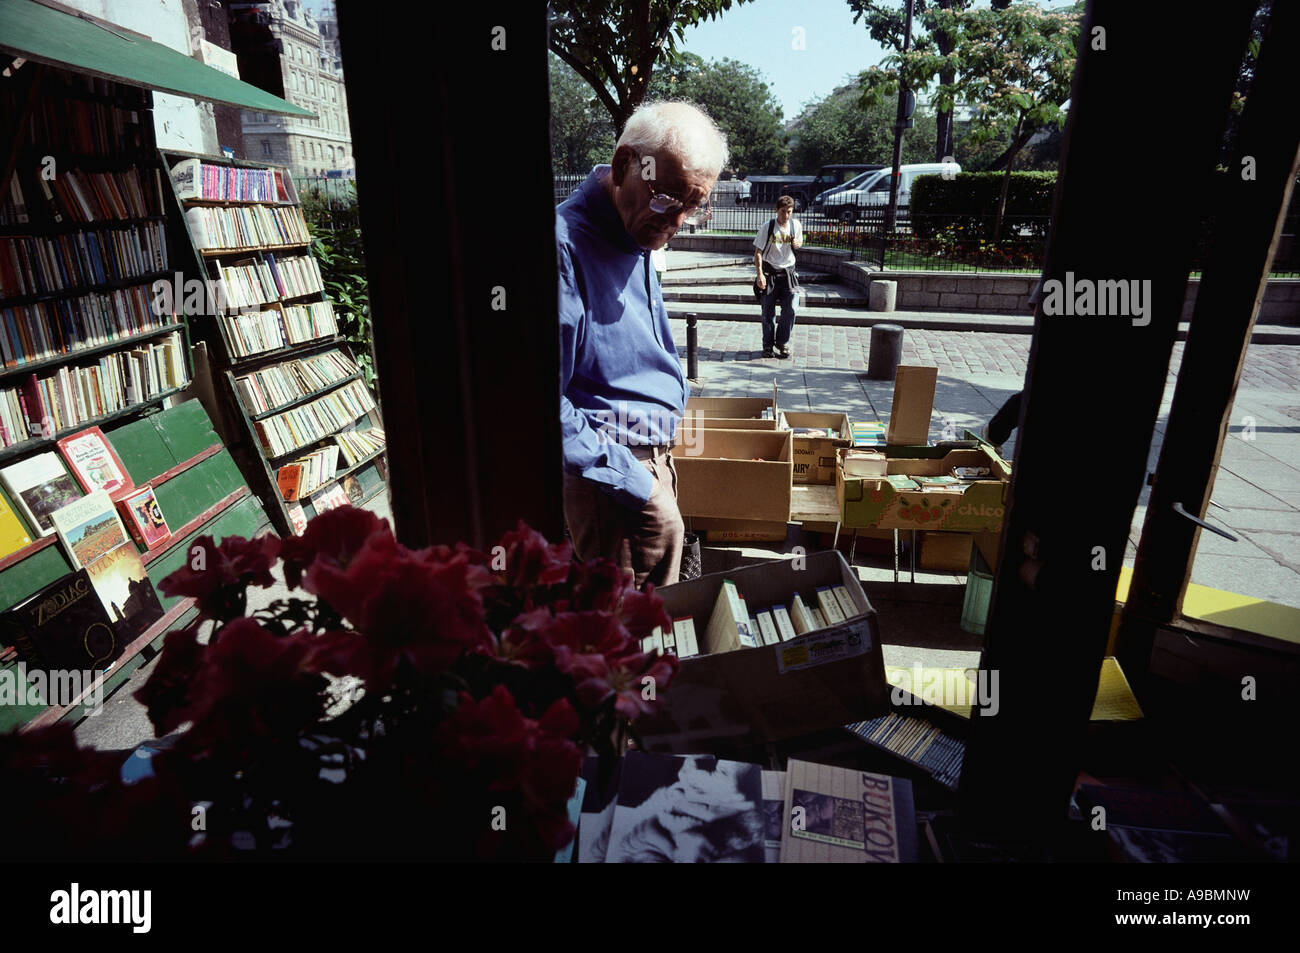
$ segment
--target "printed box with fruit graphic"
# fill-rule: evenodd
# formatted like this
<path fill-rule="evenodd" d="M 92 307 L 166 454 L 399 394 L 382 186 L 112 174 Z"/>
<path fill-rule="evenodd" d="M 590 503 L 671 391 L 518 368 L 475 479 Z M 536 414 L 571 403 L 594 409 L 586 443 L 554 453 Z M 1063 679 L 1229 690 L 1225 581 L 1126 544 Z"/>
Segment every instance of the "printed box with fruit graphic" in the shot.
<path fill-rule="evenodd" d="M 974 449 L 954 449 L 939 457 L 925 458 L 893 455 L 895 447 L 887 452 L 887 477 L 844 477 L 842 450 L 837 470 L 837 496 L 844 528 L 906 529 L 972 532 L 1000 530 L 1005 509 L 1011 467 L 995 455 L 981 447 Z M 944 486 L 918 486 L 919 479 L 950 477 L 957 467 L 988 467 L 990 478 Z"/>

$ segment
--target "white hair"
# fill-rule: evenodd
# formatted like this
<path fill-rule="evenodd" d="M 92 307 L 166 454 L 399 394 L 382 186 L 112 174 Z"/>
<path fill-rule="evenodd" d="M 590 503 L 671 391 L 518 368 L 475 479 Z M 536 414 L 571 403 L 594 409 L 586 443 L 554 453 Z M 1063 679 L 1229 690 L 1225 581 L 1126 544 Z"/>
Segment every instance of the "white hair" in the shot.
<path fill-rule="evenodd" d="M 615 147 L 627 145 L 644 156 L 661 152 L 672 153 L 681 163 L 684 171 L 690 173 L 704 173 L 716 179 L 728 160 L 728 147 L 726 138 L 709 116 L 697 106 L 683 101 L 660 101 L 640 106 L 627 121 Z"/>

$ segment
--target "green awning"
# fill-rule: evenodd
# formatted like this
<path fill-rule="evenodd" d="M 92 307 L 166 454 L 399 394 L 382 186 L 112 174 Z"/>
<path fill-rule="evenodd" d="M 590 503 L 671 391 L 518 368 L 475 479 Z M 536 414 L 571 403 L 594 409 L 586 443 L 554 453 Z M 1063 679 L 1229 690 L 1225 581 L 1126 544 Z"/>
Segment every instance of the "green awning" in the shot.
<path fill-rule="evenodd" d="M 34 0 L 0 0 L 0 50 L 35 62 L 95 75 L 119 82 L 263 112 L 309 117 L 317 115 L 151 40 L 42 5 Z"/>

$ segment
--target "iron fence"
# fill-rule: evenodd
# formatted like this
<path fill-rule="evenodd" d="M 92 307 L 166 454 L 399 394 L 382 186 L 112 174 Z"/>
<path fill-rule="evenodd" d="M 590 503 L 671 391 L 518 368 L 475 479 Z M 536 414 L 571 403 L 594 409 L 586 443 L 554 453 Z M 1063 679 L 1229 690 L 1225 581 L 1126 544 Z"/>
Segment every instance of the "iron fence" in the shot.
<path fill-rule="evenodd" d="M 801 210 L 795 213 L 803 228 L 806 247 L 847 250 L 850 260 L 862 261 L 883 270 L 1030 273 L 1042 272 L 1050 216 L 1008 213 L 996 235 L 993 215 L 924 214 L 911 215 L 908 208 L 900 208 L 893 228 L 886 228 L 884 207 L 833 205 Z M 742 201 L 734 182 L 721 182 L 710 196 L 711 216 L 704 224 L 683 227 L 683 233 L 760 236 L 776 213 L 773 205 Z M 1275 277 L 1300 277 L 1300 214 L 1287 214 L 1270 273 Z M 1212 218 L 1202 222 L 1191 269 L 1200 272 L 1215 232 Z M 557 205 L 585 180 L 586 174 L 555 175 L 555 198 Z"/>

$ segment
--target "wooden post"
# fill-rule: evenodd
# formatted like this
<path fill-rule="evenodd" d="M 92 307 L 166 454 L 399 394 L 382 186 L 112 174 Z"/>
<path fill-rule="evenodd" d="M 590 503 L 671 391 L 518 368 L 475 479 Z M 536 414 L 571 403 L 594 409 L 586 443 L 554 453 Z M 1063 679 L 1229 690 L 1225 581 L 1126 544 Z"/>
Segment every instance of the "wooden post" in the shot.
<path fill-rule="evenodd" d="M 1255 3 L 1251 0 L 1228 0 L 1213 7 L 1213 19 L 1169 17 L 1161 8 L 1115 0 L 1094 0 L 1085 15 L 1054 209 L 1054 225 L 1027 376 L 1024 409 L 981 668 L 998 671 L 999 707 L 995 717 L 974 717 L 960 789 L 960 813 L 970 826 L 1048 839 L 1066 819 L 1068 801 L 1080 766 L 1081 744 L 1096 692 L 1130 520 L 1145 477 L 1148 452 L 1182 308 L 1200 208 L 1195 200 L 1212 174 Z M 1080 287 L 1101 289 L 1101 281 L 1122 281 L 1136 293 L 1125 306 L 1078 308 Z M 1178 141 L 1177 155 L 1154 170 L 1123 159 L 1150 144 Z M 1137 91 L 1168 87 L 1172 79 L 1178 95 L 1162 98 L 1158 108 L 1143 108 Z M 1155 45 L 1180 52 L 1175 76 Z"/>
<path fill-rule="evenodd" d="M 1179 617 L 1201 530 L 1190 519 L 1175 512 L 1175 503 L 1204 520 L 1224 445 L 1242 421 L 1229 418 L 1246 352 L 1300 161 L 1300 123 L 1278 121 L 1294 111 L 1294 91 L 1300 87 L 1300 7 L 1293 3 L 1274 6 L 1238 133 L 1236 147 L 1214 215 L 1215 237 L 1199 288 L 1116 646 L 1117 655 L 1140 700 L 1158 625 Z"/>

